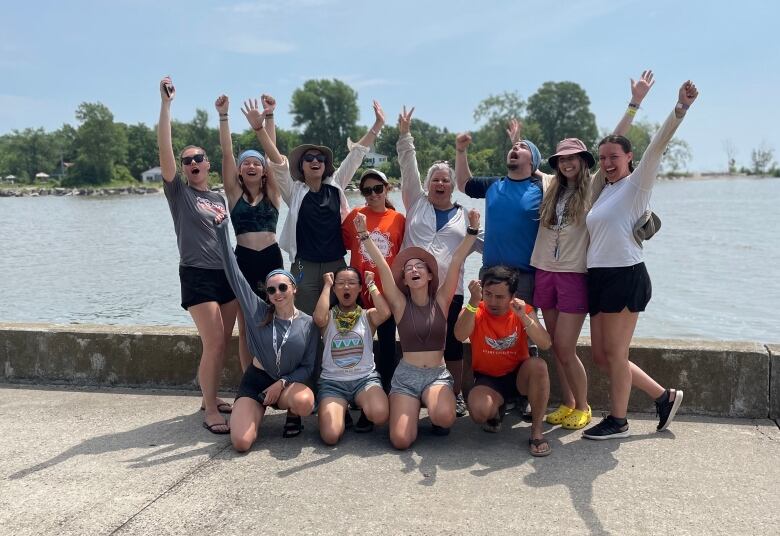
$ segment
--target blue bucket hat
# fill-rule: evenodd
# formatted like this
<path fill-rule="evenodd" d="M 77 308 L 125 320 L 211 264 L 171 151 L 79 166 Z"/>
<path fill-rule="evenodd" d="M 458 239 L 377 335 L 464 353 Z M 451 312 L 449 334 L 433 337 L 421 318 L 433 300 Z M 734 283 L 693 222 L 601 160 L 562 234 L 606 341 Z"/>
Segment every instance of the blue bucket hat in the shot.
<path fill-rule="evenodd" d="M 239 168 L 245 159 L 249 158 L 255 158 L 259 160 L 264 168 L 266 167 L 266 159 L 259 151 L 251 149 L 252 150 L 246 150 L 241 153 L 238 158 L 238 166 Z"/>
<path fill-rule="evenodd" d="M 539 150 L 534 143 L 527 139 L 523 139 L 522 142 L 528 145 L 531 152 L 532 160 L 532 172 L 534 172 L 538 169 L 541 162 L 541 154 Z"/>

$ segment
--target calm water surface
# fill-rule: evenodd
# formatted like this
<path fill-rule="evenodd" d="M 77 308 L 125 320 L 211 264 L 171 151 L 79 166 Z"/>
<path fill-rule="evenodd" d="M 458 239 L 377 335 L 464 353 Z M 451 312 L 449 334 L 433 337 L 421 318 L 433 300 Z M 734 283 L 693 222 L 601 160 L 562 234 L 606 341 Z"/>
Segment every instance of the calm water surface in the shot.
<path fill-rule="evenodd" d="M 148 325 L 192 325 L 189 315 L 179 307 L 178 256 L 172 222 L 163 194 L 146 196 L 6 198 L 0 200 L 4 223 L 1 235 L 0 321 Z M 663 228 L 645 247 L 645 258 L 653 283 L 653 298 L 646 313 L 641 315 L 636 335 L 643 337 L 780 342 L 780 283 L 780 241 L 776 232 L 780 227 L 780 179 L 719 179 L 702 181 L 657 182 L 651 207 L 662 216 Z M 466 279 L 475 277 L 482 258 L 473 254 L 467 261 Z M 461 204 L 482 209 L 484 202 L 455 194 Z M 349 202 L 354 206 L 362 203 L 362 197 L 352 194 Z M 391 196 L 398 208 L 403 206 L 396 191 Z M 279 229 L 287 211 L 283 206 Z"/>

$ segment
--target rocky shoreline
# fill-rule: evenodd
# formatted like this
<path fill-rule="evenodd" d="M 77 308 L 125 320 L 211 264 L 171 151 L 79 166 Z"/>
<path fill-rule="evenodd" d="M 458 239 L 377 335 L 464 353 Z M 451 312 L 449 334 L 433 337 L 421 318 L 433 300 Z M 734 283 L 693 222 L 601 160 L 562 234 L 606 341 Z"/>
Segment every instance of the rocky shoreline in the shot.
<path fill-rule="evenodd" d="M 91 188 L 87 187 L 73 188 L 57 187 L 0 189 L 0 197 L 28 197 L 51 196 L 92 196 L 139 195 L 152 194 L 159 193 L 162 189 L 153 187 L 131 186 L 126 187 L 112 188 Z"/>

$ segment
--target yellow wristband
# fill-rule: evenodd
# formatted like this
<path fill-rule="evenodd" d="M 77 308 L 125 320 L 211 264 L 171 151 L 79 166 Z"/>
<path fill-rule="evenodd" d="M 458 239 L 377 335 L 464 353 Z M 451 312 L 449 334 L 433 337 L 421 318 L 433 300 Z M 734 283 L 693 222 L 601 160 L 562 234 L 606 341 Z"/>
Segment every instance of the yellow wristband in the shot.
<path fill-rule="evenodd" d="M 372 283 L 367 286 L 369 287 L 367 287 L 370 293 L 377 292 L 379 292 L 377 285 L 373 282 Z"/>
<path fill-rule="evenodd" d="M 632 116 L 632 117 L 636 115 L 637 111 L 637 109 L 629 107 L 626 112 L 628 115 Z"/>
<path fill-rule="evenodd" d="M 465 306 L 463 307 L 467 310 L 472 313 L 476 313 L 477 311 L 477 307 L 474 306 L 467 302 Z"/>

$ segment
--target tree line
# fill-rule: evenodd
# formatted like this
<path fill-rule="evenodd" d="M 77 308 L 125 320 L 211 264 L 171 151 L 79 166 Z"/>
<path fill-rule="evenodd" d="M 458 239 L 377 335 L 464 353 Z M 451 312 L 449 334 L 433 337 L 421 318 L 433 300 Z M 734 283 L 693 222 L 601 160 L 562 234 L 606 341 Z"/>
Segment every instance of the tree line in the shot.
<path fill-rule="evenodd" d="M 143 172 L 159 164 L 156 139 L 156 127 L 148 127 L 144 123 L 130 124 L 115 121 L 112 113 L 104 104 L 84 102 L 75 110 L 76 126 L 66 124 L 51 133 L 41 128 L 29 128 L 0 136 L 0 176 L 15 175 L 22 182 L 32 182 L 38 172 L 44 172 L 58 179 L 63 186 L 90 185 L 139 181 Z M 558 141 L 566 137 L 578 137 L 594 150 L 599 139 L 612 129 L 598 129 L 586 91 L 575 82 L 546 82 L 525 101 L 517 91 L 492 95 L 481 101 L 472 114 L 477 129 L 472 132 L 473 142 L 469 152 L 470 166 L 474 175 L 491 175 L 503 172 L 510 143 L 505 130 L 509 119 L 518 118 L 523 122 L 523 136 L 535 142 L 544 156 L 553 154 Z M 292 93 L 290 101 L 293 129 L 277 128 L 277 143 L 281 153 L 286 154 L 299 143 L 315 143 L 330 146 L 337 161 L 347 154 L 346 138 L 358 139 L 367 129 L 358 125 L 357 92 L 341 80 L 308 80 Z M 425 168 L 435 160 L 453 160 L 456 132 L 415 118 L 411 127 L 420 166 Z M 218 130 L 209 126 L 209 111 L 197 109 L 191 121 L 172 121 L 173 144 L 175 153 L 190 144 L 203 147 L 214 163 L 221 161 Z M 399 133 L 393 122 L 394 112 L 387 109 L 388 123 L 375 143 L 375 152 L 388 156 L 388 161 L 381 166 L 389 177 L 400 177 L 395 146 Z M 686 141 L 674 138 L 662 162 L 662 173 L 681 174 L 691 157 Z M 634 146 L 635 160 L 640 159 L 659 124 L 636 120 L 628 135 Z M 233 134 L 234 149 L 259 148 L 254 133 L 244 122 L 235 104 L 231 127 L 246 126 L 245 130 Z"/>

